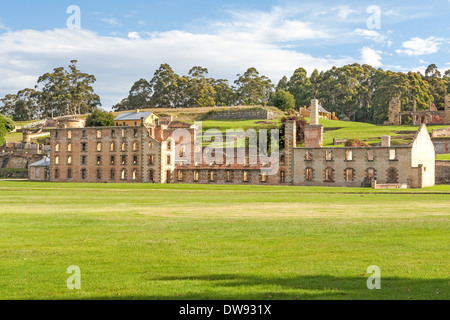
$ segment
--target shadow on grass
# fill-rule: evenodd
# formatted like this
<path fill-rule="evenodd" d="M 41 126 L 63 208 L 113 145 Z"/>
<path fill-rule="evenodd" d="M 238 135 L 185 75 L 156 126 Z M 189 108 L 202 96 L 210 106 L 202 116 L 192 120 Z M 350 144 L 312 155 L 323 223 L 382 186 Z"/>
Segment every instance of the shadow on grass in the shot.
<path fill-rule="evenodd" d="M 417 279 L 395 278 L 381 278 L 381 290 L 368 290 L 367 285 L 368 274 L 357 277 L 309 276 L 271 278 L 241 275 L 237 274 L 224 274 L 219 275 L 184 277 L 166 277 L 147 280 L 151 282 L 155 281 L 167 283 L 168 290 L 171 286 L 171 282 L 188 282 L 186 291 L 178 294 L 157 295 L 115 296 L 105 296 L 88 298 L 95 300 L 107 300 L 111 299 L 124 300 L 322 300 L 406 300 L 410 299 L 417 300 L 449 300 L 450 279 Z"/>

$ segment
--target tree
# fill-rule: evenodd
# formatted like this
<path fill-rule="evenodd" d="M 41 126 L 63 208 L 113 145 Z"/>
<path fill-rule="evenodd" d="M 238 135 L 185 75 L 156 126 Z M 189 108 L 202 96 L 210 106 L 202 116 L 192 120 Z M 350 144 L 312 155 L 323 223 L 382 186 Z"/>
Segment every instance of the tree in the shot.
<path fill-rule="evenodd" d="M 159 69 L 155 72 L 154 76 L 150 82 L 151 87 L 153 94 L 151 100 L 151 105 L 156 108 L 173 107 L 177 107 L 177 101 L 179 101 L 178 83 L 180 78 L 173 70 L 168 64 L 162 64 Z"/>
<path fill-rule="evenodd" d="M 283 77 L 278 83 L 276 87 L 276 90 L 283 89 L 281 90 L 289 91 L 289 87 L 288 80 L 286 76 L 283 76 Z"/>
<path fill-rule="evenodd" d="M 39 77 L 36 87 L 36 98 L 41 108 L 41 113 L 53 116 L 58 115 L 80 114 L 89 112 L 97 107 L 101 105 L 99 96 L 95 94 L 92 86 L 96 80 L 95 76 L 80 72 L 76 66 L 77 60 L 72 60 L 69 66 L 69 72 L 62 67 L 55 68 L 52 73 L 47 73 Z"/>
<path fill-rule="evenodd" d="M 254 68 L 249 68 L 242 76 L 238 75 L 239 78 L 235 81 L 236 89 L 237 103 L 244 105 L 267 105 L 271 94 L 273 91 L 273 86 L 270 79 L 265 76 L 259 76 L 259 72 Z"/>
<path fill-rule="evenodd" d="M 432 96 L 433 96 L 433 100 L 436 106 L 443 108 L 445 103 L 445 96 L 447 92 L 447 82 L 444 75 L 443 79 L 440 72 L 435 64 L 431 64 L 426 70 L 424 80 L 428 82 Z"/>
<path fill-rule="evenodd" d="M 235 93 L 233 89 L 229 86 L 228 81 L 228 80 L 223 79 L 219 79 L 217 80 L 213 80 L 213 85 L 215 92 L 216 92 L 215 97 L 216 106 L 231 106 L 235 105 Z"/>
<path fill-rule="evenodd" d="M 15 129 L 15 125 L 12 119 L 6 116 L 3 116 L 1 113 L 0 116 L 0 145 L 6 144 L 5 143 L 5 137 L 7 133 L 14 130 Z"/>
<path fill-rule="evenodd" d="M 120 103 L 113 106 L 113 110 L 118 111 L 122 111 L 140 109 L 151 108 L 151 104 L 152 90 L 150 83 L 144 79 L 140 79 L 134 83 L 130 90 L 127 98 L 123 99 Z"/>
<path fill-rule="evenodd" d="M 86 122 L 86 127 L 107 127 L 114 126 L 114 115 L 111 113 L 104 111 L 100 109 L 96 109 L 87 117 Z"/>
<path fill-rule="evenodd" d="M 214 98 L 216 94 L 216 92 L 213 86 L 213 82 L 205 77 L 208 73 L 208 69 L 198 66 L 194 66 L 189 72 L 189 76 L 187 85 L 188 95 L 187 103 L 189 107 L 208 107 L 215 106 L 215 102 Z"/>
<path fill-rule="evenodd" d="M 279 109 L 283 111 L 289 111 L 295 109 L 295 104 L 296 100 L 292 94 L 282 89 L 278 89 L 271 99 L 273 105 Z"/>
<path fill-rule="evenodd" d="M 95 94 L 92 86 L 96 81 L 95 76 L 84 73 L 77 69 L 76 65 L 78 61 L 76 60 L 72 60 L 69 66 L 70 72 L 66 71 L 65 74 L 68 79 L 69 84 L 69 88 L 68 90 L 70 95 L 69 99 L 69 103 L 67 113 L 72 114 L 82 114 L 90 112 L 96 108 L 101 105 L 99 96 Z"/>
<path fill-rule="evenodd" d="M 303 68 L 298 68 L 290 79 L 288 83 L 289 92 L 294 96 L 297 108 L 299 109 L 305 106 L 309 106 L 311 101 L 312 96 L 311 91 L 312 84 L 310 80 L 307 75 L 307 71 Z"/>

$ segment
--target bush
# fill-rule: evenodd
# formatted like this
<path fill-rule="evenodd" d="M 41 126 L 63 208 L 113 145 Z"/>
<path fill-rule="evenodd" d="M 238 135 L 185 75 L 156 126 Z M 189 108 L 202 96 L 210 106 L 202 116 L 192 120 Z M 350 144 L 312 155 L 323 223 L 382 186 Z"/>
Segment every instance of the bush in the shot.
<path fill-rule="evenodd" d="M 272 97 L 271 101 L 274 106 L 283 111 L 289 111 L 294 109 L 295 107 L 295 99 L 293 95 L 285 90 L 280 89 L 276 91 L 276 92 Z"/>
<path fill-rule="evenodd" d="M 92 113 L 92 114 L 87 117 L 86 122 L 86 127 L 105 127 L 114 126 L 114 115 L 111 113 L 104 111 L 100 109 L 95 109 Z"/>
<path fill-rule="evenodd" d="M 368 143 L 364 142 L 361 140 L 357 138 L 355 139 L 350 139 L 346 142 L 345 146 L 350 147 L 369 147 L 370 145 Z"/>

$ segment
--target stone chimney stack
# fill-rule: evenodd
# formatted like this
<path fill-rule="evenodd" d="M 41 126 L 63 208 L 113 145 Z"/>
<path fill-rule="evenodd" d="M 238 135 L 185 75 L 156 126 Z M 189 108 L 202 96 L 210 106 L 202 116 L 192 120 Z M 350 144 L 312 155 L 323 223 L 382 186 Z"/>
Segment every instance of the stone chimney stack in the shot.
<path fill-rule="evenodd" d="M 391 145 L 391 137 L 389 136 L 383 136 L 382 139 L 382 147 L 390 147 Z"/>
<path fill-rule="evenodd" d="M 319 148 L 323 147 L 324 127 L 319 124 L 319 102 L 316 98 L 311 101 L 311 116 L 310 125 L 306 126 L 305 131 L 305 148 Z"/>
<path fill-rule="evenodd" d="M 311 117 L 310 125 L 319 125 L 319 102 L 317 99 L 313 99 L 311 102 Z"/>

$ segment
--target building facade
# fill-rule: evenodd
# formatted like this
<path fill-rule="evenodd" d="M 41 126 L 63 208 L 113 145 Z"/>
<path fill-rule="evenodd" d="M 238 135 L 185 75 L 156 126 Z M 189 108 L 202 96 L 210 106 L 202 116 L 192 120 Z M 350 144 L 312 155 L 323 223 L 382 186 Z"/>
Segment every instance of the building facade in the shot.
<path fill-rule="evenodd" d="M 196 159 L 195 153 L 205 151 L 195 143 L 198 139 L 196 127 L 180 122 L 173 122 L 167 126 L 159 124 L 123 127 L 83 128 L 58 129 L 51 132 L 50 180 L 61 182 L 121 183 L 161 183 L 283 185 L 346 187 L 370 187 L 374 185 L 390 185 L 414 188 L 435 186 L 435 149 L 425 125 L 421 126 L 412 144 L 405 146 L 391 146 L 389 137 L 383 137 L 383 145 L 376 147 L 323 148 L 323 127 L 318 124 L 318 120 L 315 121 L 305 133 L 306 139 L 304 148 L 297 147 L 295 121 L 286 122 L 285 147 L 275 163 L 263 162 L 259 157 L 257 163 L 250 163 L 247 158 L 242 164 L 235 159 L 224 158 L 220 163 Z M 279 168 L 275 172 L 267 173 L 272 166 Z"/>

